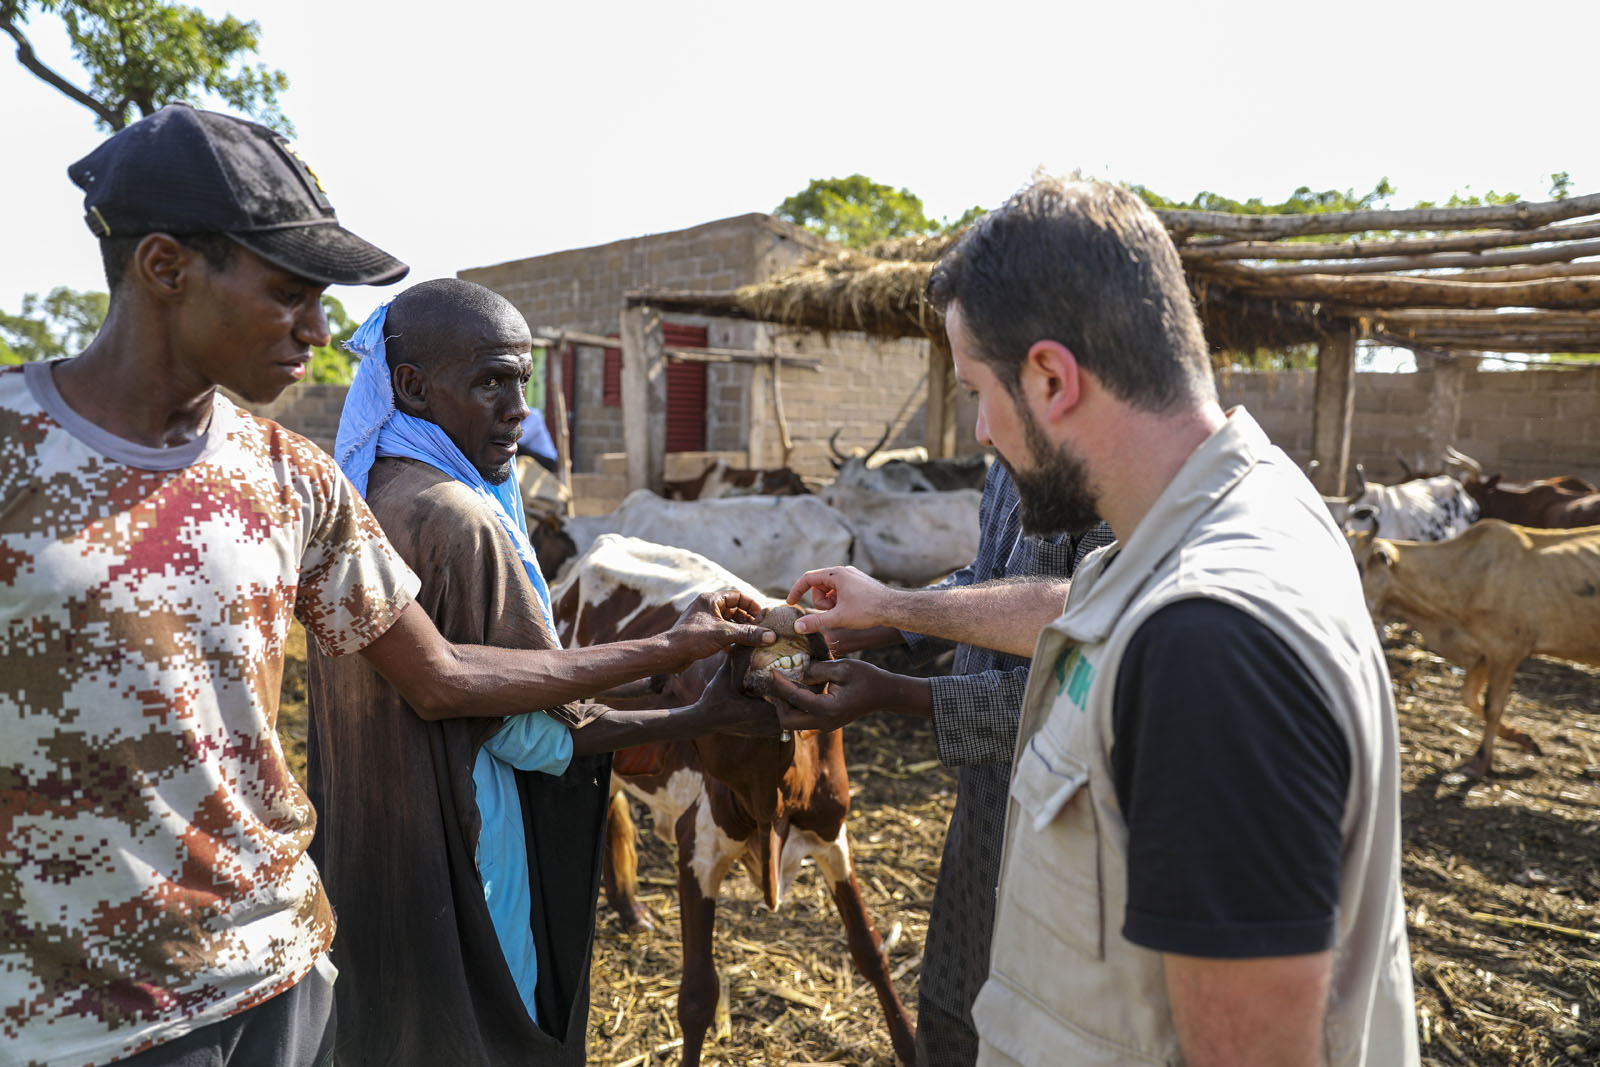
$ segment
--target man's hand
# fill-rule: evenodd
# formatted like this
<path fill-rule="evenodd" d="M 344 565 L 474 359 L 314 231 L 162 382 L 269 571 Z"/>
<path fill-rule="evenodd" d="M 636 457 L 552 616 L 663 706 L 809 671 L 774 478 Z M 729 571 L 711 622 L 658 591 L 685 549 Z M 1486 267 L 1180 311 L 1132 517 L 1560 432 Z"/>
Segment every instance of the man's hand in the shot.
<path fill-rule="evenodd" d="M 783 729 L 774 706 L 764 699 L 747 695 L 740 688 L 739 680 L 734 678 L 730 663 L 725 661 L 703 691 L 693 708 L 706 715 L 714 732 L 754 738 L 766 738 L 777 737 Z"/>
<path fill-rule="evenodd" d="M 771 630 L 755 624 L 764 611 L 758 602 L 736 590 L 728 590 L 716 593 L 702 593 L 689 607 L 666 635 L 674 652 L 683 658 L 677 669 L 738 644 L 752 646 L 771 644 L 777 637 Z"/>
<path fill-rule="evenodd" d="M 833 655 L 841 656 L 856 652 L 903 644 L 905 640 L 904 634 L 897 628 L 890 626 L 881 626 L 863 630 L 827 629 L 821 635 Z"/>
<path fill-rule="evenodd" d="M 931 699 L 926 681 L 893 674 L 861 661 L 842 660 L 811 663 L 803 677 L 810 684 L 827 683 L 824 693 L 815 693 L 777 673 L 772 676 L 780 703 L 777 718 L 784 728 L 792 730 L 830 730 L 839 728 L 873 711 L 885 711 L 925 717 L 931 714 Z"/>
<path fill-rule="evenodd" d="M 890 601 L 896 592 L 854 567 L 842 566 L 808 571 L 795 583 L 788 596 L 789 603 L 798 603 L 810 591 L 815 612 L 796 622 L 796 631 L 803 633 L 812 633 L 831 629 L 848 630 L 866 630 L 895 623 L 890 614 Z"/>

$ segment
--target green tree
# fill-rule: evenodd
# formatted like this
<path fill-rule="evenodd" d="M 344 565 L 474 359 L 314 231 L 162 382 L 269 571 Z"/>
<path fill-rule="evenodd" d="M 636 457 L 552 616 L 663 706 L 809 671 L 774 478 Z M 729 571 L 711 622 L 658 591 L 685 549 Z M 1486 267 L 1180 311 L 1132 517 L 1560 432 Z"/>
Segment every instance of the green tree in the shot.
<path fill-rule="evenodd" d="M 921 199 L 906 188 L 898 189 L 873 181 L 860 173 L 843 178 L 813 179 L 804 190 L 785 199 L 773 212 L 776 216 L 788 219 L 821 236 L 848 247 L 861 248 L 880 240 L 942 232 L 943 226 L 927 217 Z"/>
<path fill-rule="evenodd" d="M 156 0 L 0 0 L 0 26 L 17 44 L 17 60 L 40 79 L 93 112 L 100 127 L 113 131 L 124 128 L 134 111 L 146 117 L 164 105 L 208 93 L 234 109 L 292 136 L 293 128 L 279 108 L 278 98 L 288 85 L 285 73 L 244 60 L 259 47 L 260 25 L 228 15 L 212 20 L 197 8 Z M 23 29 L 33 13 L 58 15 L 64 23 L 74 57 L 90 78 L 87 88 L 76 85 L 41 62 Z"/>
<path fill-rule="evenodd" d="M 350 317 L 339 300 L 331 295 L 324 294 L 322 298 L 323 310 L 330 326 L 331 337 L 330 344 L 313 349 L 308 378 L 310 382 L 348 385 L 353 378 L 354 360 L 342 346 L 354 333 L 359 324 Z"/>
<path fill-rule="evenodd" d="M 81 291 L 59 286 L 43 297 L 33 293 L 24 295 L 20 314 L 13 315 L 0 311 L 0 363 L 15 363 L 72 356 L 83 350 L 98 331 L 106 315 L 109 299 L 105 292 Z"/>

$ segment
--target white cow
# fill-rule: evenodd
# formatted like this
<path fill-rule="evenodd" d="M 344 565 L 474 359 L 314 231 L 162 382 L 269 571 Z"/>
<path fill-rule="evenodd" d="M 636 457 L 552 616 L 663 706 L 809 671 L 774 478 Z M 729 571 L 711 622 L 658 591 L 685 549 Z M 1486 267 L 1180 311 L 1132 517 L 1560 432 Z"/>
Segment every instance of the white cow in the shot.
<path fill-rule="evenodd" d="M 892 493 L 835 484 L 820 491 L 819 496 L 836 510 L 856 533 L 856 566 L 880 580 L 919 586 L 970 563 L 978 553 L 980 492 L 969 489 L 941 492 L 914 492 Z"/>
<path fill-rule="evenodd" d="M 1373 529 L 1372 522 L 1376 520 L 1376 534 L 1387 539 L 1413 541 L 1438 541 L 1458 536 L 1479 517 L 1479 505 L 1457 479 L 1447 475 L 1437 475 L 1387 486 L 1362 480 L 1360 491 L 1349 497 L 1323 497 L 1333 518 L 1346 532 Z"/>
<path fill-rule="evenodd" d="M 816 496 L 751 496 L 689 501 L 666 500 L 642 488 L 629 494 L 615 511 L 607 515 L 566 519 L 564 528 L 582 554 L 601 533 L 615 533 L 690 550 L 720 565 L 767 594 L 783 598 L 801 574 L 810 568 L 849 564 L 868 570 L 858 558 L 857 536 L 853 527 L 835 510 Z"/>

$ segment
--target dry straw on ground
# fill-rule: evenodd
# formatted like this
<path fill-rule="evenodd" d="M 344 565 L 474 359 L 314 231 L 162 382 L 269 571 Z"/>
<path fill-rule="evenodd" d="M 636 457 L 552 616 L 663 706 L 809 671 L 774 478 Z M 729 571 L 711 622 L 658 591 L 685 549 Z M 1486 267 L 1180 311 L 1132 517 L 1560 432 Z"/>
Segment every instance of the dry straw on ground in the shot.
<path fill-rule="evenodd" d="M 1502 744 L 1496 775 L 1480 783 L 1450 781 L 1448 770 L 1473 753 L 1481 726 L 1459 703 L 1460 672 L 1398 636 L 1389 643 L 1403 745 L 1404 879 L 1423 1058 L 1431 1067 L 1575 1067 L 1600 1063 L 1600 714 L 1600 672 L 1549 660 L 1530 660 L 1519 673 L 1509 712 L 1545 749 L 1539 757 Z M 730 875 L 720 903 L 715 951 L 730 1003 L 725 1036 L 708 1042 L 705 1062 L 758 1067 L 783 1064 L 891 1064 L 887 1033 L 871 990 L 851 968 L 840 926 L 814 868 L 805 871 L 779 913 L 769 913 L 742 874 Z M 885 938 L 900 930 L 890 955 L 900 996 L 911 1007 L 946 818 L 954 800 L 954 774 L 937 763 L 931 736 L 923 725 L 887 718 L 850 727 L 849 754 L 854 799 L 849 828 L 865 902 Z M 659 920 L 656 931 L 628 936 L 601 902 L 590 1021 L 589 1061 L 619 1067 L 679 1063 L 676 994 L 680 970 L 673 853 L 646 831 L 639 849 L 644 898 Z M 303 759 L 304 674 L 302 638 L 286 674 L 281 730 L 292 759 Z"/>

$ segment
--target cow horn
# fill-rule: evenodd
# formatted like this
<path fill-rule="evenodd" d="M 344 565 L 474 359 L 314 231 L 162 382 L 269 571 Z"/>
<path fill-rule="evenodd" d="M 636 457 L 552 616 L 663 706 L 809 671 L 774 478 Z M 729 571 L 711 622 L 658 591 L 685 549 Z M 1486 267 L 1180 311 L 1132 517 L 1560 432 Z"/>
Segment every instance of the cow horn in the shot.
<path fill-rule="evenodd" d="M 1451 446 L 1447 446 L 1445 452 L 1446 458 L 1464 467 L 1479 478 L 1483 478 L 1483 469 L 1480 463 Z"/>
<path fill-rule="evenodd" d="M 1415 474 L 1403 455 L 1396 451 L 1396 458 L 1405 480 L 1409 481 L 1415 478 Z"/>
<path fill-rule="evenodd" d="M 893 427 L 892 422 L 886 424 L 884 433 L 879 439 L 862 457 L 864 463 L 884 447 L 891 435 Z"/>
<path fill-rule="evenodd" d="M 842 426 L 835 429 L 828 439 L 828 445 L 833 457 L 832 465 L 837 469 L 849 458 L 840 451 L 836 444 L 837 437 L 842 430 Z"/>

